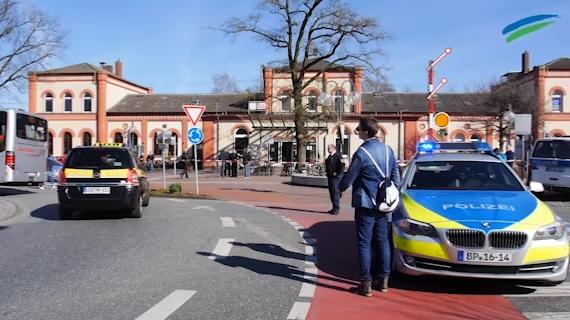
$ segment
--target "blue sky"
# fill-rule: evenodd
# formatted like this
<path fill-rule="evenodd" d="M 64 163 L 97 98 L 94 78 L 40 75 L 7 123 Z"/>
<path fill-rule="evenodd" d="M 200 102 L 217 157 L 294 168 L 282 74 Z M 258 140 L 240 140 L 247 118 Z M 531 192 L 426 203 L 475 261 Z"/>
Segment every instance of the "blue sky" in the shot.
<path fill-rule="evenodd" d="M 243 36 L 233 40 L 210 28 L 217 26 L 233 16 L 244 17 L 257 5 L 257 0 L 163 0 L 108 0 L 88 1 L 66 0 L 23 0 L 55 17 L 68 33 L 67 46 L 60 59 L 52 62 L 53 67 L 84 62 L 96 63 L 103 61 L 111 63 L 120 57 L 124 64 L 124 75 L 128 79 L 154 88 L 155 92 L 165 93 L 210 92 L 212 87 L 211 75 L 225 71 L 237 80 L 242 89 L 259 84 L 261 64 L 280 58 L 284 53 L 275 51 L 250 36 Z M 512 70 L 520 70 L 520 54 L 525 50 L 531 51 L 531 65 L 542 64 L 562 56 L 569 56 L 570 0 L 514 0 L 506 1 L 486 0 L 468 1 L 446 0 L 409 0 L 395 1 L 359 0 L 349 2 L 358 13 L 376 17 L 384 30 L 392 35 L 392 39 L 382 44 L 387 55 L 376 62 L 391 69 L 386 75 L 398 90 L 426 91 L 425 67 L 428 60 L 436 57 L 448 46 L 453 48 L 453 53 L 438 66 L 436 72 L 437 79 L 445 75 L 450 81 L 444 90 L 460 92 Z M 508 24 L 526 16 L 552 13 L 564 16 L 551 26 L 509 44 L 505 43 L 501 30 Z"/>

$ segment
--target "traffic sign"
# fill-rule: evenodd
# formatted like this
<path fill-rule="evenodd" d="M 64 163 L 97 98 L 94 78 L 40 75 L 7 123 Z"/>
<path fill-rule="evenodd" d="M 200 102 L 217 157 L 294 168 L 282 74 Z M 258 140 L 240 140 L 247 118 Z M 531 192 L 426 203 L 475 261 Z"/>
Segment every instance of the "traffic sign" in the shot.
<path fill-rule="evenodd" d="M 204 112 L 206 107 L 205 106 L 193 105 L 182 105 L 183 109 L 187 117 L 194 127 L 199 121 Z"/>
<path fill-rule="evenodd" d="M 435 115 L 434 120 L 436 126 L 441 129 L 445 128 L 449 125 L 450 121 L 450 116 L 446 113 L 444 112 L 440 112 Z"/>
<path fill-rule="evenodd" d="M 194 127 L 195 128 L 190 128 L 188 132 L 188 138 L 190 143 L 196 145 L 202 143 L 204 139 L 204 135 L 202 130 L 198 128 Z"/>

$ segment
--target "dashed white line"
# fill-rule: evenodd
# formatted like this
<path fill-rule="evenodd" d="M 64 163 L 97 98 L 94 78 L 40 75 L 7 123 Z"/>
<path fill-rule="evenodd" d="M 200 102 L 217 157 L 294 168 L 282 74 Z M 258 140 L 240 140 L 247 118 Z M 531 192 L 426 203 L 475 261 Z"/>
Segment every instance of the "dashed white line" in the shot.
<path fill-rule="evenodd" d="M 187 202 L 186 200 L 178 199 L 169 198 L 168 200 L 181 203 L 185 203 Z"/>
<path fill-rule="evenodd" d="M 206 209 L 204 210 L 212 211 L 216 211 L 218 210 L 208 206 L 196 206 L 198 207 L 193 207 L 192 209 L 197 210 Z"/>
<path fill-rule="evenodd" d="M 178 309 L 192 297 L 196 292 L 191 290 L 175 290 L 170 294 L 162 300 L 140 316 L 135 319 L 138 320 L 162 320 L 166 319 L 173 313 Z"/>
<path fill-rule="evenodd" d="M 307 244 L 308 245 L 315 245 L 316 243 L 316 239 L 312 238 L 303 238 L 303 243 Z"/>
<path fill-rule="evenodd" d="M 219 259 L 226 258 L 230 253 L 233 243 L 236 240 L 234 239 L 224 238 L 226 239 L 219 239 L 217 244 L 213 251 L 209 257 L 209 259 Z"/>
<path fill-rule="evenodd" d="M 287 318 L 287 320 L 302 320 L 306 319 L 310 306 L 310 302 L 295 302 Z"/>
<path fill-rule="evenodd" d="M 234 220 L 230 217 L 220 217 L 220 219 L 222 222 L 222 226 L 225 227 L 234 227 L 236 226 Z"/>
<path fill-rule="evenodd" d="M 315 248 L 312 246 L 305 246 L 305 254 L 308 256 L 316 256 L 316 248 Z"/>
<path fill-rule="evenodd" d="M 530 320 L 565 320 L 570 319 L 570 312 L 527 312 L 523 314 Z"/>
<path fill-rule="evenodd" d="M 293 226 L 299 226 L 299 224 L 297 222 L 293 221 L 289 221 L 288 223 Z"/>
<path fill-rule="evenodd" d="M 313 283 L 303 283 L 299 294 L 299 297 L 308 298 L 313 298 L 316 289 L 316 285 Z M 315 282 L 317 281 L 317 277 L 318 271 L 316 268 L 312 267 L 308 267 L 305 269 L 305 273 L 304 277 L 305 279 L 310 281 Z"/>

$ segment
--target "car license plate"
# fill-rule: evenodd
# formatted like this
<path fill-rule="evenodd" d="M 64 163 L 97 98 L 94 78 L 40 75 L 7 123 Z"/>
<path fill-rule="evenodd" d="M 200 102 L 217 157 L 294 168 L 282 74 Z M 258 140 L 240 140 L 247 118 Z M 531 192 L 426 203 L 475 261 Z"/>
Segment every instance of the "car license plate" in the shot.
<path fill-rule="evenodd" d="M 463 262 L 472 262 L 493 263 L 512 263 L 512 253 L 483 252 L 467 251 L 459 251 L 457 255 L 458 261 Z"/>
<path fill-rule="evenodd" d="M 546 167 L 546 171 L 551 172 L 564 172 L 564 168 L 562 167 Z"/>
<path fill-rule="evenodd" d="M 84 187 L 83 192 L 83 194 L 110 194 L 110 187 Z"/>

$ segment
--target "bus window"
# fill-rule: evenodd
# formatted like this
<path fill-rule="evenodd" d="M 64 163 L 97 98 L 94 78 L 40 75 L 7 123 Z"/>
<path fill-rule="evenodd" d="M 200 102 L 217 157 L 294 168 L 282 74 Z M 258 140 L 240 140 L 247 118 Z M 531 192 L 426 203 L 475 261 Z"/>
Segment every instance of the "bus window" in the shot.
<path fill-rule="evenodd" d="M 5 150 L 6 136 L 7 116 L 6 112 L 1 111 L 0 114 L 0 152 L 6 151 Z"/>
<path fill-rule="evenodd" d="M 47 141 L 47 121 L 33 116 L 17 113 L 17 137 L 22 139 L 45 142 Z"/>

